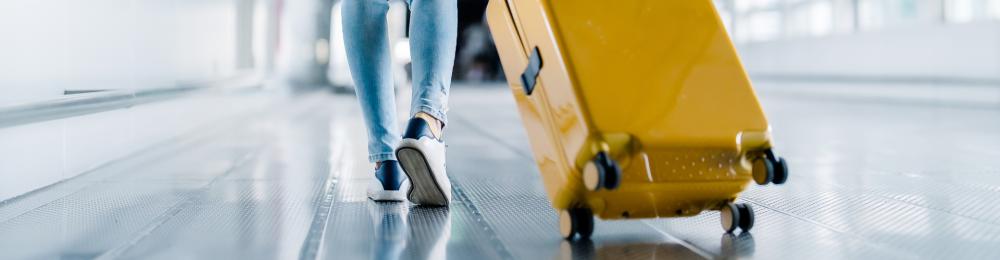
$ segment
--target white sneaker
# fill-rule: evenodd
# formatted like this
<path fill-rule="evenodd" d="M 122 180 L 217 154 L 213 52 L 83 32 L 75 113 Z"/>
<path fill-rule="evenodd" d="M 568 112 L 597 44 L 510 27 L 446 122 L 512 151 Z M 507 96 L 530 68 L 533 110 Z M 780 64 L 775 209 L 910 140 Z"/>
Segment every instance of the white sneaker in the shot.
<path fill-rule="evenodd" d="M 451 185 L 445 170 L 445 143 L 433 134 L 427 121 L 421 118 L 414 118 L 409 121 L 407 129 L 399 146 L 396 150 L 396 155 L 399 162 L 411 183 L 407 196 L 411 202 L 419 205 L 446 206 L 451 202 Z"/>
<path fill-rule="evenodd" d="M 406 197 L 405 192 L 409 189 L 410 184 L 396 160 L 388 160 L 382 162 L 375 172 L 375 176 L 369 184 L 367 192 L 369 198 L 375 201 L 386 201 L 399 202 L 404 201 Z"/>

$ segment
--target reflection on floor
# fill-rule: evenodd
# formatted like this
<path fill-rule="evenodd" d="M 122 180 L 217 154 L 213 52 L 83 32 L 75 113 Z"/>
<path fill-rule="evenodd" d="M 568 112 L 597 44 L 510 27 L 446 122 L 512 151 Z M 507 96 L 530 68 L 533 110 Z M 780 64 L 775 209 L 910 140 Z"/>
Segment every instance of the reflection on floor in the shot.
<path fill-rule="evenodd" d="M 514 107 L 506 87 L 455 87 L 447 140 L 449 144 L 449 172 L 453 180 L 455 199 L 450 208 L 428 208 L 396 203 L 371 203 L 364 198 L 371 165 L 365 162 L 363 124 L 354 97 L 313 94 L 285 100 L 281 106 L 221 122 L 50 187 L 0 203 L 0 255 L 6 259 L 37 258 L 76 258 L 399 259 L 503 259 L 598 258 L 602 259 L 711 258 L 960 258 L 993 259 L 1000 257 L 1000 205 L 995 199 L 1000 187 L 1000 110 L 909 104 L 882 105 L 874 101 L 850 102 L 840 99 L 820 99 L 762 90 L 763 101 L 774 128 L 778 148 L 789 160 L 793 174 L 787 186 L 751 187 L 740 200 L 755 205 L 758 220 L 752 233 L 722 234 L 715 212 L 689 218 L 598 222 L 593 241 L 568 243 L 558 239 L 555 214 L 545 196 Z"/>

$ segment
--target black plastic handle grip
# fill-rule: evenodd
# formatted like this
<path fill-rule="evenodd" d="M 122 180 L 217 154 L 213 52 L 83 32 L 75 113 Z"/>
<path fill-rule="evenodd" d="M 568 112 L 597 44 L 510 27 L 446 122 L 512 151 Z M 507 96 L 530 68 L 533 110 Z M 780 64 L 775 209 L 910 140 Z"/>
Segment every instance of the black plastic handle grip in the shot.
<path fill-rule="evenodd" d="M 535 47 L 529 57 L 529 62 L 523 73 L 521 75 L 520 79 L 525 91 L 526 95 L 531 95 L 534 89 L 537 82 L 537 78 L 539 74 L 542 67 L 542 61 L 540 52 L 538 47 Z"/>

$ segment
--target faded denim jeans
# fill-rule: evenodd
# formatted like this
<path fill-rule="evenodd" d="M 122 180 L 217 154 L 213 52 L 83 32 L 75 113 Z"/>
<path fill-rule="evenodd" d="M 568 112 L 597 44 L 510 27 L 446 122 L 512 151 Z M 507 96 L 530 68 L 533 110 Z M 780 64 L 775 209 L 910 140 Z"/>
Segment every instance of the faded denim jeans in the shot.
<path fill-rule="evenodd" d="M 402 138 L 395 114 L 394 89 L 391 68 L 391 60 L 386 17 L 389 6 L 387 0 L 345 0 L 342 7 L 343 29 L 349 66 L 357 89 L 357 94 L 368 130 L 369 162 L 396 160 L 394 150 Z M 413 89 L 410 116 L 424 112 L 447 124 L 446 111 L 457 39 L 457 0 L 406 0 L 411 11 L 410 24 L 410 43 L 412 62 Z"/>

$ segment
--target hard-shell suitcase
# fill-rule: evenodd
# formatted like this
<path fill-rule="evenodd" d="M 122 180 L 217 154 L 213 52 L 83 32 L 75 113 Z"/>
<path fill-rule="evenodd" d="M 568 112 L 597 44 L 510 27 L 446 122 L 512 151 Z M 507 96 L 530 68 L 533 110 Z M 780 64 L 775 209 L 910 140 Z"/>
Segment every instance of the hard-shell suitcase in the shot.
<path fill-rule="evenodd" d="M 514 95 L 548 194 L 555 208 L 560 211 L 560 230 L 568 240 L 577 234 L 586 239 L 593 232 L 593 215 L 606 219 L 691 216 L 705 210 L 721 210 L 722 227 L 729 233 L 738 227 L 746 231 L 753 226 L 753 212 L 749 205 L 734 202 L 736 198 L 752 180 L 760 185 L 784 183 L 787 177 L 787 164 L 771 151 L 771 131 L 732 44 L 710 0 L 636 0 L 614 1 L 490 0 L 486 16 L 511 89 Z"/>

